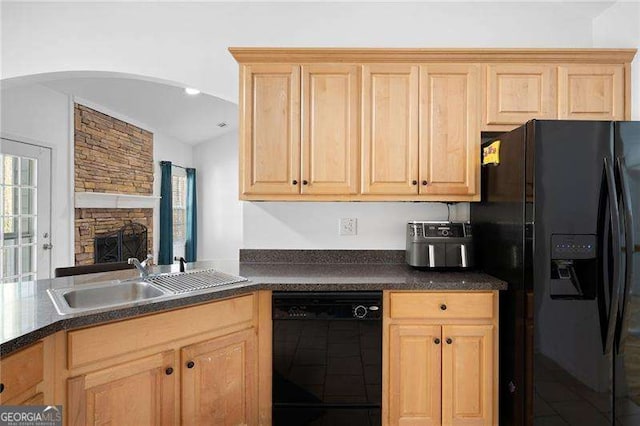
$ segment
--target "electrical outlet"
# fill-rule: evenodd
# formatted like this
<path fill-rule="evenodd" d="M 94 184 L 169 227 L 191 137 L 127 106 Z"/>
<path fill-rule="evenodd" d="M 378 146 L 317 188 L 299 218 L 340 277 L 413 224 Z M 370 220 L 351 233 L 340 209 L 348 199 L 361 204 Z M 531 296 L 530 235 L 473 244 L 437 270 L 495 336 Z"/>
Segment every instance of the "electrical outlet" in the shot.
<path fill-rule="evenodd" d="M 339 221 L 339 235 L 344 236 L 352 236 L 357 234 L 357 218 L 341 218 Z"/>

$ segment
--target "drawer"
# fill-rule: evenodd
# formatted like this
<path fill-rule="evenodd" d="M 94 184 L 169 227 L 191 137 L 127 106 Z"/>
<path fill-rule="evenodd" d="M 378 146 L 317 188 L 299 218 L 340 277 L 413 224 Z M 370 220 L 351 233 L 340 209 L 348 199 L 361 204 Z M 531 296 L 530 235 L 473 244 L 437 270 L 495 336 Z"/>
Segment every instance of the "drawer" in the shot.
<path fill-rule="evenodd" d="M 494 293 L 442 293 L 390 292 L 390 317 L 396 319 L 459 319 L 492 318 L 494 314 Z"/>
<path fill-rule="evenodd" d="M 69 332 L 68 337 L 68 368 L 71 369 L 91 363 L 142 350 L 192 336 L 252 321 L 256 305 L 254 293 L 234 298 L 147 316 Z"/>
<path fill-rule="evenodd" d="M 4 389 L 0 394 L 0 403 L 4 403 L 36 386 L 43 381 L 43 369 L 44 355 L 43 357 L 44 345 L 42 341 L 38 343 L 0 360 L 0 382 L 4 385 Z"/>

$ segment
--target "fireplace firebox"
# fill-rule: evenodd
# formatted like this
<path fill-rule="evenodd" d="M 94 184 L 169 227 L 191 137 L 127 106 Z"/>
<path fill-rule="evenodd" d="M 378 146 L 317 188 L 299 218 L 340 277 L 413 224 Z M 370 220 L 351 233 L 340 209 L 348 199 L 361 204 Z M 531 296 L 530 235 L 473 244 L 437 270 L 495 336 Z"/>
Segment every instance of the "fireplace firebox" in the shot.
<path fill-rule="evenodd" d="M 132 222 L 127 224 L 118 230 L 107 234 L 96 235 L 94 242 L 94 263 L 106 263 L 126 261 L 129 258 L 135 257 L 142 261 L 146 258 L 148 252 L 147 241 L 147 227 L 141 224 Z"/>

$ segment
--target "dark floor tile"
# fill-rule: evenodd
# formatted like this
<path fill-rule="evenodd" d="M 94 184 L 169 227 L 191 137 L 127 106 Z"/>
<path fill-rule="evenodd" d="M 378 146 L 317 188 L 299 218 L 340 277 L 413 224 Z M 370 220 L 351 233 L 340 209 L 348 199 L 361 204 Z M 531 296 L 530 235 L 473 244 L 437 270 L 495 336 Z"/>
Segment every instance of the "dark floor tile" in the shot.
<path fill-rule="evenodd" d="M 557 382 L 550 382 L 540 381 L 535 383 L 535 390 L 539 395 L 543 399 L 547 402 L 566 401 L 580 400 L 581 398 L 566 386 Z"/>
<path fill-rule="evenodd" d="M 608 418 L 588 402 L 583 400 L 583 401 L 550 402 L 550 404 L 555 411 L 568 423 L 573 426 L 603 426 L 610 425 L 611 423 Z"/>
<path fill-rule="evenodd" d="M 534 426 L 570 426 L 569 424 L 564 421 L 561 417 L 557 416 L 552 416 L 550 417 L 542 417 L 534 418 L 534 423 L 533 421 Z"/>
<path fill-rule="evenodd" d="M 311 366 L 295 366 L 292 368 L 288 377 L 292 381 L 300 385 L 317 384 L 324 384 L 325 380 L 326 371 L 326 367 L 323 365 L 315 365 Z"/>
<path fill-rule="evenodd" d="M 351 357 L 333 357 L 328 357 L 327 370 L 327 374 L 332 375 L 363 375 L 364 373 L 362 366 L 362 361 L 359 356 Z"/>

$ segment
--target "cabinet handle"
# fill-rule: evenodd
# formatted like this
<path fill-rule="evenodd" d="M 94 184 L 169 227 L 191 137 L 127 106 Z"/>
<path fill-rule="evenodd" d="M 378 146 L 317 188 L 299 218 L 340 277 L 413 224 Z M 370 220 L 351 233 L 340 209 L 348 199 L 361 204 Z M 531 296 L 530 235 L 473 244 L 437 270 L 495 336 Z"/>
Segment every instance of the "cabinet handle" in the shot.
<path fill-rule="evenodd" d="M 0 393 L 2 393 L 4 391 L 5 387 L 4 383 L 0 383 Z"/>
<path fill-rule="evenodd" d="M 422 182 L 423 187 L 424 185 L 425 187 L 428 183 L 428 181 L 424 180 Z"/>
<path fill-rule="evenodd" d="M 447 308 L 446 304 L 441 304 L 440 307 L 441 310 L 445 311 Z"/>
<path fill-rule="evenodd" d="M 452 344 L 452 340 L 451 338 L 447 338 L 446 341 L 447 344 Z"/>
<path fill-rule="evenodd" d="M 167 375 L 171 375 L 173 373 L 173 369 L 172 367 L 168 367 L 167 369 L 166 367 L 165 374 Z"/>
<path fill-rule="evenodd" d="M 297 185 L 298 183 L 298 181 L 294 179 L 292 182 L 293 185 Z"/>
<path fill-rule="evenodd" d="M 308 181 L 307 180 L 303 180 L 302 184 L 303 182 L 303 185 L 307 185 L 308 183 Z"/>
<path fill-rule="evenodd" d="M 436 345 L 440 344 L 440 340 L 439 338 L 435 338 L 434 341 L 434 342 Z"/>
<path fill-rule="evenodd" d="M 187 362 L 186 366 L 188 366 L 186 367 L 190 369 L 192 368 L 196 365 L 195 364 L 193 361 L 188 361 L 190 362 Z"/>
<path fill-rule="evenodd" d="M 417 180 L 413 180 L 412 182 L 412 186 L 413 184 L 414 186 L 418 184 Z"/>

